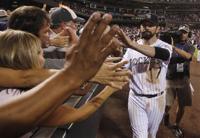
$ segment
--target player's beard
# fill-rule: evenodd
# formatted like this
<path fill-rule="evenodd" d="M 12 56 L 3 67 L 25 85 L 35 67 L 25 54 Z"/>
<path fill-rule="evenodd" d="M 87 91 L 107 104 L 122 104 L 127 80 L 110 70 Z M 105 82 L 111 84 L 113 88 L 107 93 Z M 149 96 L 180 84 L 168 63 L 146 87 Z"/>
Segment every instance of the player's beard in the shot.
<path fill-rule="evenodd" d="M 154 35 L 152 32 L 148 31 L 145 31 L 141 33 L 142 38 L 146 40 L 147 40 L 151 39 Z"/>

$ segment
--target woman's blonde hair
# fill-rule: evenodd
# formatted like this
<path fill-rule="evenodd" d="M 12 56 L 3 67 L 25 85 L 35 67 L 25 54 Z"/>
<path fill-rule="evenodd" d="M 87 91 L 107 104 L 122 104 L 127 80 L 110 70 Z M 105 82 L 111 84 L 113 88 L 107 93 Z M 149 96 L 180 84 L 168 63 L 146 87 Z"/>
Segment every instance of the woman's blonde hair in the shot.
<path fill-rule="evenodd" d="M 39 55 L 42 49 L 41 48 L 41 43 L 39 39 L 35 36 L 27 32 L 20 31 L 18 30 L 14 30 L 8 29 L 8 30 L 1 32 L 0 33 L 0 66 L 3 67 L 11 68 L 16 69 L 26 69 L 41 68 L 41 63 L 39 59 Z"/>

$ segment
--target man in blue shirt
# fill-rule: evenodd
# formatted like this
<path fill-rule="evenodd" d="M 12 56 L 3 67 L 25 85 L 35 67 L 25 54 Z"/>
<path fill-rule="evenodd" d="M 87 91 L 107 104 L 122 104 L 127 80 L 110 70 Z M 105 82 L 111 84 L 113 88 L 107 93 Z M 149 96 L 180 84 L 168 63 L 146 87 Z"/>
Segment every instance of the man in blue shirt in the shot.
<path fill-rule="evenodd" d="M 189 40 L 190 31 L 188 25 L 184 25 L 179 27 L 180 35 L 181 33 L 180 37 L 179 42 L 176 43 L 174 47 L 172 43 L 173 51 L 173 53 L 168 68 L 167 77 L 166 75 L 167 83 L 166 107 L 164 119 L 164 124 L 169 127 L 169 111 L 176 97 L 177 97 L 178 101 L 178 109 L 177 111 L 175 124 L 172 127 L 173 133 L 174 133 L 176 137 L 183 137 L 183 133 L 179 126 L 179 125 L 184 114 L 185 105 L 186 106 L 191 106 L 192 104 L 192 100 L 190 84 L 190 62 L 192 61 L 192 57 L 195 50 L 195 49 L 188 40 Z"/>

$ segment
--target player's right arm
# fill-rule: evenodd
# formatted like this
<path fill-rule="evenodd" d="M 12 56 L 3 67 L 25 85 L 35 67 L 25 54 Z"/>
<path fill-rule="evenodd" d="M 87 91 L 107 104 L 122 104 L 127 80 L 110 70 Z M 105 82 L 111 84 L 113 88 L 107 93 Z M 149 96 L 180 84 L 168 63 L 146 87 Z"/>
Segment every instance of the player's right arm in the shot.
<path fill-rule="evenodd" d="M 0 67 L 0 77 L 1 75 L 0 83 L 0 87 L 31 87 L 36 85 L 40 83 L 52 75 L 58 71 L 56 70 L 50 69 L 52 70 L 44 69 L 26 70 L 17 70 L 6 68 L 4 68 Z"/>
<path fill-rule="evenodd" d="M 160 59 L 164 60 L 168 60 L 170 58 L 170 54 L 169 50 L 168 50 L 164 48 L 156 47 L 152 47 L 148 45 L 141 45 L 139 44 L 135 41 L 133 41 L 127 36 L 125 34 L 122 30 L 120 33 L 120 37 L 121 35 L 122 40 L 126 46 L 129 46 L 127 47 L 135 50 L 147 56 Z"/>

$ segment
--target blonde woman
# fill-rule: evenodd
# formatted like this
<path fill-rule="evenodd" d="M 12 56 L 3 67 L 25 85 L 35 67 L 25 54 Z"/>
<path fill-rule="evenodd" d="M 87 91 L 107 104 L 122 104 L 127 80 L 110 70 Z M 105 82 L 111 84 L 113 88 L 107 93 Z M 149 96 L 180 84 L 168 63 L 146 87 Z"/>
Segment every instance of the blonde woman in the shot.
<path fill-rule="evenodd" d="M 43 52 L 41 46 L 41 41 L 33 35 L 29 33 L 26 33 L 22 31 L 6 30 L 8 31 L 1 32 L 0 39 L 0 66 L 6 68 L 10 68 L 16 70 L 39 69 L 43 68 L 44 62 Z M 2 87 L 0 94 L 0 101 L 3 102 L 9 99 L 6 98 L 12 98 L 12 96 L 21 94 L 25 90 L 21 89 L 7 89 L 9 88 L 3 89 Z"/>
<path fill-rule="evenodd" d="M 42 54 L 41 43 L 39 39 L 35 36 L 29 33 L 21 31 L 7 30 L 8 31 L 0 32 L 0 66 L 8 68 L 17 69 L 21 69 L 25 70 L 30 69 L 37 69 L 42 68 L 44 63 L 44 59 Z M 54 112 L 51 111 L 53 108 L 46 112 L 52 112 L 51 114 L 45 114 L 35 119 L 40 122 L 37 126 L 56 126 L 85 119 L 99 108 L 106 99 L 113 93 L 118 90 L 111 87 L 107 87 L 101 91 L 99 95 L 98 95 L 92 99 L 87 103 L 78 109 L 76 109 L 67 105 L 60 105 Z M 9 88 L 5 88 L 0 90 L 0 98 L 1 104 L 5 104 L 8 101 L 15 98 L 17 96 L 26 96 L 26 93 L 30 93 L 20 89 Z M 121 88 L 128 82 L 126 81 L 114 84 Z M 29 105 L 29 108 L 34 108 L 34 105 Z M 23 115 L 23 111 L 21 114 Z"/>

